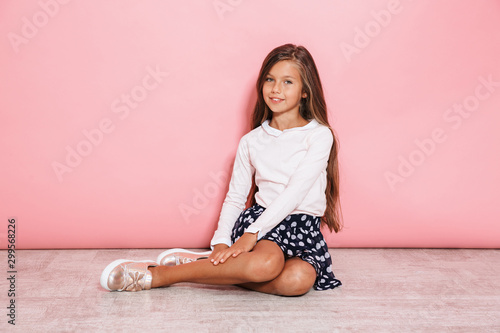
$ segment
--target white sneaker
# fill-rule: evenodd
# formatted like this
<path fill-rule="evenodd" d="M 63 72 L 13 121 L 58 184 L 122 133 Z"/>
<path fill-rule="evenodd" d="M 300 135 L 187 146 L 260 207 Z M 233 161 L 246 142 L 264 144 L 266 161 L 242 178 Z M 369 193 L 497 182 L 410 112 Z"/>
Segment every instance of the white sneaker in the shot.
<path fill-rule="evenodd" d="M 173 248 L 175 249 L 170 249 L 163 252 L 157 257 L 157 263 L 161 266 L 174 266 L 183 264 L 191 262 L 202 259 L 207 259 L 210 254 L 213 251 L 197 252 L 179 248 Z"/>
<path fill-rule="evenodd" d="M 102 287 L 110 291 L 134 291 L 147 290 L 151 289 L 152 279 L 152 274 L 147 268 L 153 266 L 157 266 L 157 263 L 150 260 L 138 261 L 119 259 L 121 260 L 116 260 L 109 264 L 104 270 L 101 275 L 100 282 Z"/>

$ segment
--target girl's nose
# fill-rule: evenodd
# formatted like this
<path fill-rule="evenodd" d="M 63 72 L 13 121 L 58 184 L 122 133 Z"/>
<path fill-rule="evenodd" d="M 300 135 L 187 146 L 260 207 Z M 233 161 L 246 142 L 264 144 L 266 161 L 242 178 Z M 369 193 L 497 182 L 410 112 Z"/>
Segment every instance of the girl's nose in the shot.
<path fill-rule="evenodd" d="M 280 88 L 278 83 L 277 82 L 273 85 L 272 92 L 275 93 L 280 93 Z"/>

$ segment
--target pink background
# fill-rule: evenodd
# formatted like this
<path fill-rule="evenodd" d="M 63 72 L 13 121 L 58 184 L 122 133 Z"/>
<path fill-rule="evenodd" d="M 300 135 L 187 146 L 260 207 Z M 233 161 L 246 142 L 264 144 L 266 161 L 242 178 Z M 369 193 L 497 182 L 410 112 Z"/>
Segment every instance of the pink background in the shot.
<path fill-rule="evenodd" d="M 172 1 L 57 1 L 8 1 L 0 3 L 0 63 L 1 161 L 0 208 L 2 249 L 7 235 L 7 218 L 17 219 L 17 243 L 20 248 L 133 248 L 207 247 L 215 229 L 239 138 L 249 130 L 249 116 L 255 99 L 254 84 L 263 58 L 274 47 L 287 42 L 305 45 L 315 57 L 325 89 L 331 123 L 340 138 L 342 195 L 345 229 L 339 234 L 326 235 L 330 247 L 500 247 L 500 155 L 497 148 L 500 141 L 500 2 L 495 0 L 439 1 L 243 1 L 236 0 Z M 68 157 L 68 151 L 80 151 L 79 156 Z"/>

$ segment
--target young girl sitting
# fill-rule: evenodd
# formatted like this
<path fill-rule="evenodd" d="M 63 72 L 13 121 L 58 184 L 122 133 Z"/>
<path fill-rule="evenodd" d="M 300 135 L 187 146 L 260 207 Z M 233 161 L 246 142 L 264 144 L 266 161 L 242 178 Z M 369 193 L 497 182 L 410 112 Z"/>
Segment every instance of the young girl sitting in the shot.
<path fill-rule="evenodd" d="M 303 295 L 313 287 L 317 290 L 331 289 L 341 285 L 332 272 L 330 254 L 319 227 L 324 224 L 337 233 L 341 228 L 339 198 L 339 185 L 337 151 L 338 147 L 334 134 L 328 123 L 326 105 L 319 75 L 312 56 L 304 47 L 287 44 L 273 49 L 263 62 L 257 82 L 258 97 L 253 114 L 253 130 L 243 136 L 239 143 L 228 193 L 223 204 L 217 229 L 211 241 L 212 252 L 200 254 L 178 249 L 166 251 L 159 255 L 157 261 L 116 260 L 107 266 L 101 276 L 101 287 L 111 291 L 135 291 L 167 286 L 181 282 L 212 284 L 235 284 L 252 290 L 279 295 Z M 250 207 L 245 209 L 249 197 Z"/>

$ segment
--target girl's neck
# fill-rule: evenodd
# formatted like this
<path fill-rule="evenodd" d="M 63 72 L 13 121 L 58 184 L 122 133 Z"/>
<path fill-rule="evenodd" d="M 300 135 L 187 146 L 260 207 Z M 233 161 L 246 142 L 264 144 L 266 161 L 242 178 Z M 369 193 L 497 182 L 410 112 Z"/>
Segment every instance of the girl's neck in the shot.
<path fill-rule="evenodd" d="M 277 129 L 281 131 L 297 127 L 301 127 L 307 125 L 308 121 L 298 114 L 294 115 L 273 113 L 272 119 L 270 120 L 269 125 L 270 126 Z"/>

